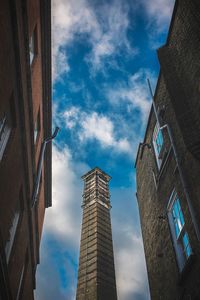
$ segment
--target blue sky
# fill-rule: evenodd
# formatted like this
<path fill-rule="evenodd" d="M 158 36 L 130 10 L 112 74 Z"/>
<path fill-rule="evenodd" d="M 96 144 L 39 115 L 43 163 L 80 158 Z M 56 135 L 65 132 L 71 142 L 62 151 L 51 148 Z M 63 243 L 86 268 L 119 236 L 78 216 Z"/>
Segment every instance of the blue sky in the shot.
<path fill-rule="evenodd" d="M 155 89 L 159 66 L 156 54 L 156 49 L 165 43 L 167 33 L 174 3 L 174 0 L 92 0 L 52 0 L 52 7 L 53 106 L 53 126 L 57 125 L 62 129 L 53 146 L 53 207 L 48 209 L 45 216 L 44 229 L 41 245 L 41 261 L 37 273 L 37 288 L 35 294 L 37 300 L 74 299 L 76 290 L 82 213 L 81 209 L 82 193 L 83 188 L 81 176 L 92 168 L 98 166 L 112 176 L 110 187 L 112 207 L 111 213 L 117 286 L 119 300 L 140 300 L 149 299 L 148 283 L 146 271 L 136 197 L 134 162 L 138 145 L 143 138 L 151 101 L 146 81 L 149 77 Z"/>

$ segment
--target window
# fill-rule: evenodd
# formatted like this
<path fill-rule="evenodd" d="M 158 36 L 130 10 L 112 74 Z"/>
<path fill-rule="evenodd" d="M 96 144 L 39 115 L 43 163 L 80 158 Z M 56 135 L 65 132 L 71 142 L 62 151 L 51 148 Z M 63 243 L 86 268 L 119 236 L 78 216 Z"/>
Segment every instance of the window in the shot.
<path fill-rule="evenodd" d="M 185 222 L 182 210 L 180 205 L 180 201 L 177 194 L 175 190 L 174 190 L 171 195 L 168 206 L 168 216 L 170 228 L 172 235 L 173 242 L 176 254 L 179 269 L 181 272 L 188 258 L 191 256 L 192 252 L 191 246 L 189 240 L 188 234 L 185 228 Z"/>
<path fill-rule="evenodd" d="M 25 260 L 22 267 L 19 281 L 18 285 L 18 289 L 16 297 L 16 300 L 20 300 L 22 297 L 24 287 L 24 283 L 27 270 L 29 257 L 28 249 L 27 248 L 26 253 Z"/>
<path fill-rule="evenodd" d="M 32 65 L 32 63 L 37 53 L 37 29 L 35 26 L 35 29 L 34 29 L 32 34 L 30 38 L 29 45 L 29 49 L 30 61 L 30 65 Z"/>
<path fill-rule="evenodd" d="M 11 212 L 10 222 L 10 226 L 9 230 L 8 237 L 5 247 L 5 251 L 6 257 L 7 262 L 9 262 L 10 256 L 14 242 L 16 237 L 16 233 L 19 226 L 20 221 L 22 217 L 23 205 L 24 201 L 23 196 L 23 189 L 21 186 L 19 193 L 19 197 L 16 202 L 15 206 L 13 206 L 13 210 Z"/>
<path fill-rule="evenodd" d="M 18 200 L 14 211 L 12 216 L 11 225 L 9 231 L 9 239 L 7 241 L 5 248 L 5 250 L 7 262 L 9 261 L 10 256 L 13 244 L 19 221 L 20 215 L 20 201 Z"/>
<path fill-rule="evenodd" d="M 20 279 L 18 287 L 18 290 L 16 298 L 18 300 L 20 299 L 20 296 L 22 292 L 21 293 L 22 287 L 22 286 L 24 275 L 25 265 L 23 265 L 21 272 Z"/>
<path fill-rule="evenodd" d="M 156 157 L 156 159 L 159 169 L 160 167 L 162 162 L 162 158 L 161 157 L 164 141 L 162 131 L 159 126 L 158 122 L 157 122 L 154 129 L 153 136 L 153 144 Z"/>
<path fill-rule="evenodd" d="M 34 144 L 36 144 L 39 134 L 40 130 L 40 111 L 39 109 L 36 120 L 34 127 Z"/>
<path fill-rule="evenodd" d="M 10 113 L 6 113 L 8 114 L 4 114 L 0 119 L 0 160 L 2 159 L 3 155 L 4 152 L 9 139 L 9 137 L 11 133 L 11 118 Z"/>

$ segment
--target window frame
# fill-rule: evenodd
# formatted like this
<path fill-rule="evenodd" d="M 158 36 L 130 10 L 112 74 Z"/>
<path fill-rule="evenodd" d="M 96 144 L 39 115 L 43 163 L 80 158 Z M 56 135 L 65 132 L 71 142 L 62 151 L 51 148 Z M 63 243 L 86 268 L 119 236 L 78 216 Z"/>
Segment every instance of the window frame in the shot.
<path fill-rule="evenodd" d="M 190 242 L 190 240 L 188 236 L 188 233 L 185 226 L 185 221 L 183 211 L 180 203 L 180 199 L 175 189 L 173 189 L 172 193 L 171 193 L 167 207 L 167 213 L 169 226 L 172 238 L 172 240 L 176 256 L 176 260 L 178 265 L 179 271 L 180 272 L 182 272 L 186 264 L 189 259 L 193 254 L 192 248 Z M 178 211 L 178 215 L 174 215 L 173 210 L 175 209 L 174 207 L 175 203 L 179 203 Z M 180 223 L 183 222 L 179 228 L 179 230 L 178 235 L 176 229 L 176 224 L 178 224 L 178 216 L 183 216 L 181 217 L 180 218 Z M 185 246 L 184 239 L 185 235 L 187 238 L 187 242 L 188 242 Z M 188 256 L 186 252 L 187 246 L 189 249 L 189 254 Z"/>

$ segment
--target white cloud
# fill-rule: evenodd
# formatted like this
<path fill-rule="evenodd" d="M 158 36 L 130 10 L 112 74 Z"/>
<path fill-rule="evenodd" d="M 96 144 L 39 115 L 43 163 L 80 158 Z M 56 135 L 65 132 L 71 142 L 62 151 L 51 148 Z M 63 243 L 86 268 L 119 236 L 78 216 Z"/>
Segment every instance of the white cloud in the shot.
<path fill-rule="evenodd" d="M 130 152 L 131 148 L 126 138 L 118 139 L 115 138 L 116 133 L 114 131 L 114 126 L 111 120 L 107 117 L 103 115 L 100 115 L 95 112 L 93 112 L 84 119 L 82 123 L 82 130 L 80 134 L 80 139 L 82 140 L 95 139 L 99 141 L 103 147 L 113 147 L 116 151 L 123 152 Z"/>
<path fill-rule="evenodd" d="M 162 46 L 165 41 L 165 37 L 167 34 L 167 32 L 171 18 L 175 0 L 142 0 L 141 3 L 147 15 L 148 19 L 147 25 L 149 40 L 149 44 L 152 49 L 156 49 Z"/>
<path fill-rule="evenodd" d="M 74 128 L 74 132 L 82 143 L 90 140 L 94 140 L 98 141 L 103 148 L 111 148 L 117 152 L 131 153 L 132 151 L 131 146 L 128 140 L 128 137 L 121 132 L 116 129 L 112 120 L 108 117 L 102 114 L 95 112 L 86 113 L 85 111 L 81 111 L 79 107 L 72 106 L 64 112 L 60 114 L 60 117 L 56 112 L 57 119 L 61 120 L 65 123 L 66 128 L 70 129 Z"/>
<path fill-rule="evenodd" d="M 120 50 L 127 51 L 131 55 L 137 54 L 137 48 L 133 49 L 130 45 L 127 36 L 127 30 L 129 26 L 128 7 L 121 1 L 114 1 L 111 3 L 105 3 L 101 8 L 101 16 L 102 22 L 101 20 L 100 26 L 101 32 L 97 39 L 95 34 L 91 39 L 91 43 L 93 47 L 90 55 L 89 56 L 89 61 L 93 64 L 93 68 L 97 69 L 102 68 L 103 62 L 104 59 L 111 56 L 116 53 Z"/>
<path fill-rule="evenodd" d="M 124 241 L 126 238 L 126 244 L 124 245 L 121 237 L 121 245 L 115 252 L 116 277 L 118 290 L 118 299 L 132 299 L 129 295 L 138 294 L 142 294 L 148 291 L 148 286 L 147 282 L 146 269 L 145 265 L 143 245 L 141 237 L 137 237 L 134 233 L 133 228 L 122 228 L 125 229 L 120 231 Z"/>
<path fill-rule="evenodd" d="M 37 271 L 37 288 L 35 294 L 36 299 L 40 300 L 43 299 L 68 299 L 70 300 L 75 299 L 75 295 L 77 278 L 76 269 L 73 265 L 77 263 L 79 248 L 81 225 L 81 220 L 82 182 L 80 178 L 89 168 L 86 164 L 77 162 L 74 165 L 70 151 L 66 145 L 61 149 L 54 145 L 53 147 L 52 184 L 53 193 L 52 198 L 53 205 L 52 208 L 48 208 L 45 213 L 44 229 L 41 248 L 41 263 Z"/>
<path fill-rule="evenodd" d="M 70 129 L 76 126 L 76 125 L 79 120 L 79 109 L 80 108 L 72 106 L 74 107 L 71 107 L 71 109 L 67 110 L 63 113 L 63 117 L 65 120 L 66 127 Z"/>
<path fill-rule="evenodd" d="M 62 74 L 69 71 L 70 69 L 67 59 L 65 46 L 71 44 L 75 38 L 80 38 L 81 35 L 84 36 L 91 47 L 91 52 L 87 57 L 87 61 L 91 64 L 94 69 L 98 69 L 102 67 L 104 58 L 108 57 L 118 52 L 119 49 L 130 51 L 135 54 L 134 49 L 131 49 L 126 35 L 129 24 L 128 17 L 128 11 L 125 5 L 120 1 L 115 0 L 108 4 L 101 4 L 96 8 L 89 4 L 87 0 L 67 0 L 69 1 L 61 0 L 53 0 L 52 10 L 53 44 L 53 80 L 59 79 Z"/>
<path fill-rule="evenodd" d="M 56 54 L 54 53 L 53 52 L 52 63 L 52 70 L 53 80 L 58 79 L 61 81 L 62 80 L 60 76 L 60 74 L 66 73 L 69 72 L 70 68 L 68 62 L 67 56 L 64 50 L 63 49 L 59 49 Z"/>
<path fill-rule="evenodd" d="M 155 79 L 154 74 L 151 74 L 149 70 L 144 69 L 140 69 L 138 72 L 129 77 L 128 83 L 123 82 L 119 82 L 111 88 L 106 88 L 105 91 L 107 97 L 111 104 L 116 105 L 127 105 L 127 110 L 128 108 L 129 113 L 134 110 L 138 110 L 141 115 L 138 121 L 143 123 L 143 125 L 146 124 L 147 117 L 149 113 L 151 102 L 150 91 L 149 93 L 147 82 L 147 78 L 152 78 L 154 83 Z"/>
<path fill-rule="evenodd" d="M 151 0 L 145 1 L 147 0 L 142 0 L 145 10 L 149 17 L 149 21 L 150 23 L 155 22 L 157 29 L 158 32 L 163 30 L 163 29 L 169 22 L 171 18 L 173 7 L 175 0 Z"/>
<path fill-rule="evenodd" d="M 42 243 L 41 264 L 38 268 L 36 298 L 39 300 L 47 296 L 52 300 L 56 298 L 62 299 L 66 296 L 70 300 L 75 299 L 76 283 L 77 275 L 73 265 L 69 261 L 68 252 L 72 253 L 75 265 L 78 263 L 78 257 L 81 226 L 81 204 L 82 186 L 80 177 L 89 170 L 88 166 L 81 162 L 73 162 L 70 150 L 65 146 L 62 150 L 53 145 L 53 207 L 46 211 Z M 112 216 L 115 264 L 118 293 L 119 300 L 129 300 L 134 298 L 134 294 L 143 295 L 148 295 L 147 281 L 142 242 L 137 231 L 138 225 L 133 225 L 137 223 L 137 214 L 133 219 L 134 209 L 134 203 L 132 197 L 133 193 L 132 189 L 125 190 L 117 188 L 113 191 L 112 210 L 113 216 Z M 70 286 L 62 290 L 63 277 L 59 273 L 63 267 L 70 280 Z M 52 244 L 45 243 L 49 238 L 55 242 Z"/>
<path fill-rule="evenodd" d="M 149 293 L 147 276 L 144 256 L 144 252 L 139 222 L 139 216 L 135 197 L 133 196 L 134 192 L 134 186 L 128 188 L 122 187 L 113 188 L 111 191 L 111 203 L 112 207 L 111 214 L 114 248 L 115 268 L 118 293 L 118 300 L 146 299 Z M 135 179 L 135 174 L 131 172 L 131 183 L 133 175 Z"/>
<path fill-rule="evenodd" d="M 81 201 L 75 201 L 80 198 L 82 188 L 80 180 L 75 172 L 74 167 L 69 149 L 65 146 L 63 150 L 59 149 L 55 146 L 53 146 L 53 155 L 52 159 L 53 163 L 53 176 L 52 180 L 53 188 L 52 194 L 53 202 L 53 208 L 48 209 L 46 213 L 45 220 L 45 229 L 47 234 L 50 233 L 56 236 L 56 238 L 61 240 L 65 242 L 67 241 L 77 246 L 78 247 L 80 233 L 81 211 Z M 80 177 L 87 168 L 88 167 L 82 164 L 79 171 Z"/>

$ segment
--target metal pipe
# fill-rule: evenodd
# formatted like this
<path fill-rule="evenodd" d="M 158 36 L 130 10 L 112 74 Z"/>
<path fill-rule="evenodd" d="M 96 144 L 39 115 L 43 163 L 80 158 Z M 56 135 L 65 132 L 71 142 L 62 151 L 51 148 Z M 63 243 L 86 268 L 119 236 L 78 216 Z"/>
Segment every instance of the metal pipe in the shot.
<path fill-rule="evenodd" d="M 37 200 L 39 189 L 41 177 L 42 171 L 42 169 L 44 157 L 46 146 L 49 142 L 53 142 L 51 141 L 56 137 L 59 130 L 59 126 L 58 128 L 57 126 L 52 136 L 45 139 L 44 140 L 42 143 L 39 159 L 37 174 L 35 181 L 34 187 L 33 189 L 32 206 L 32 208 L 35 204 Z"/>

